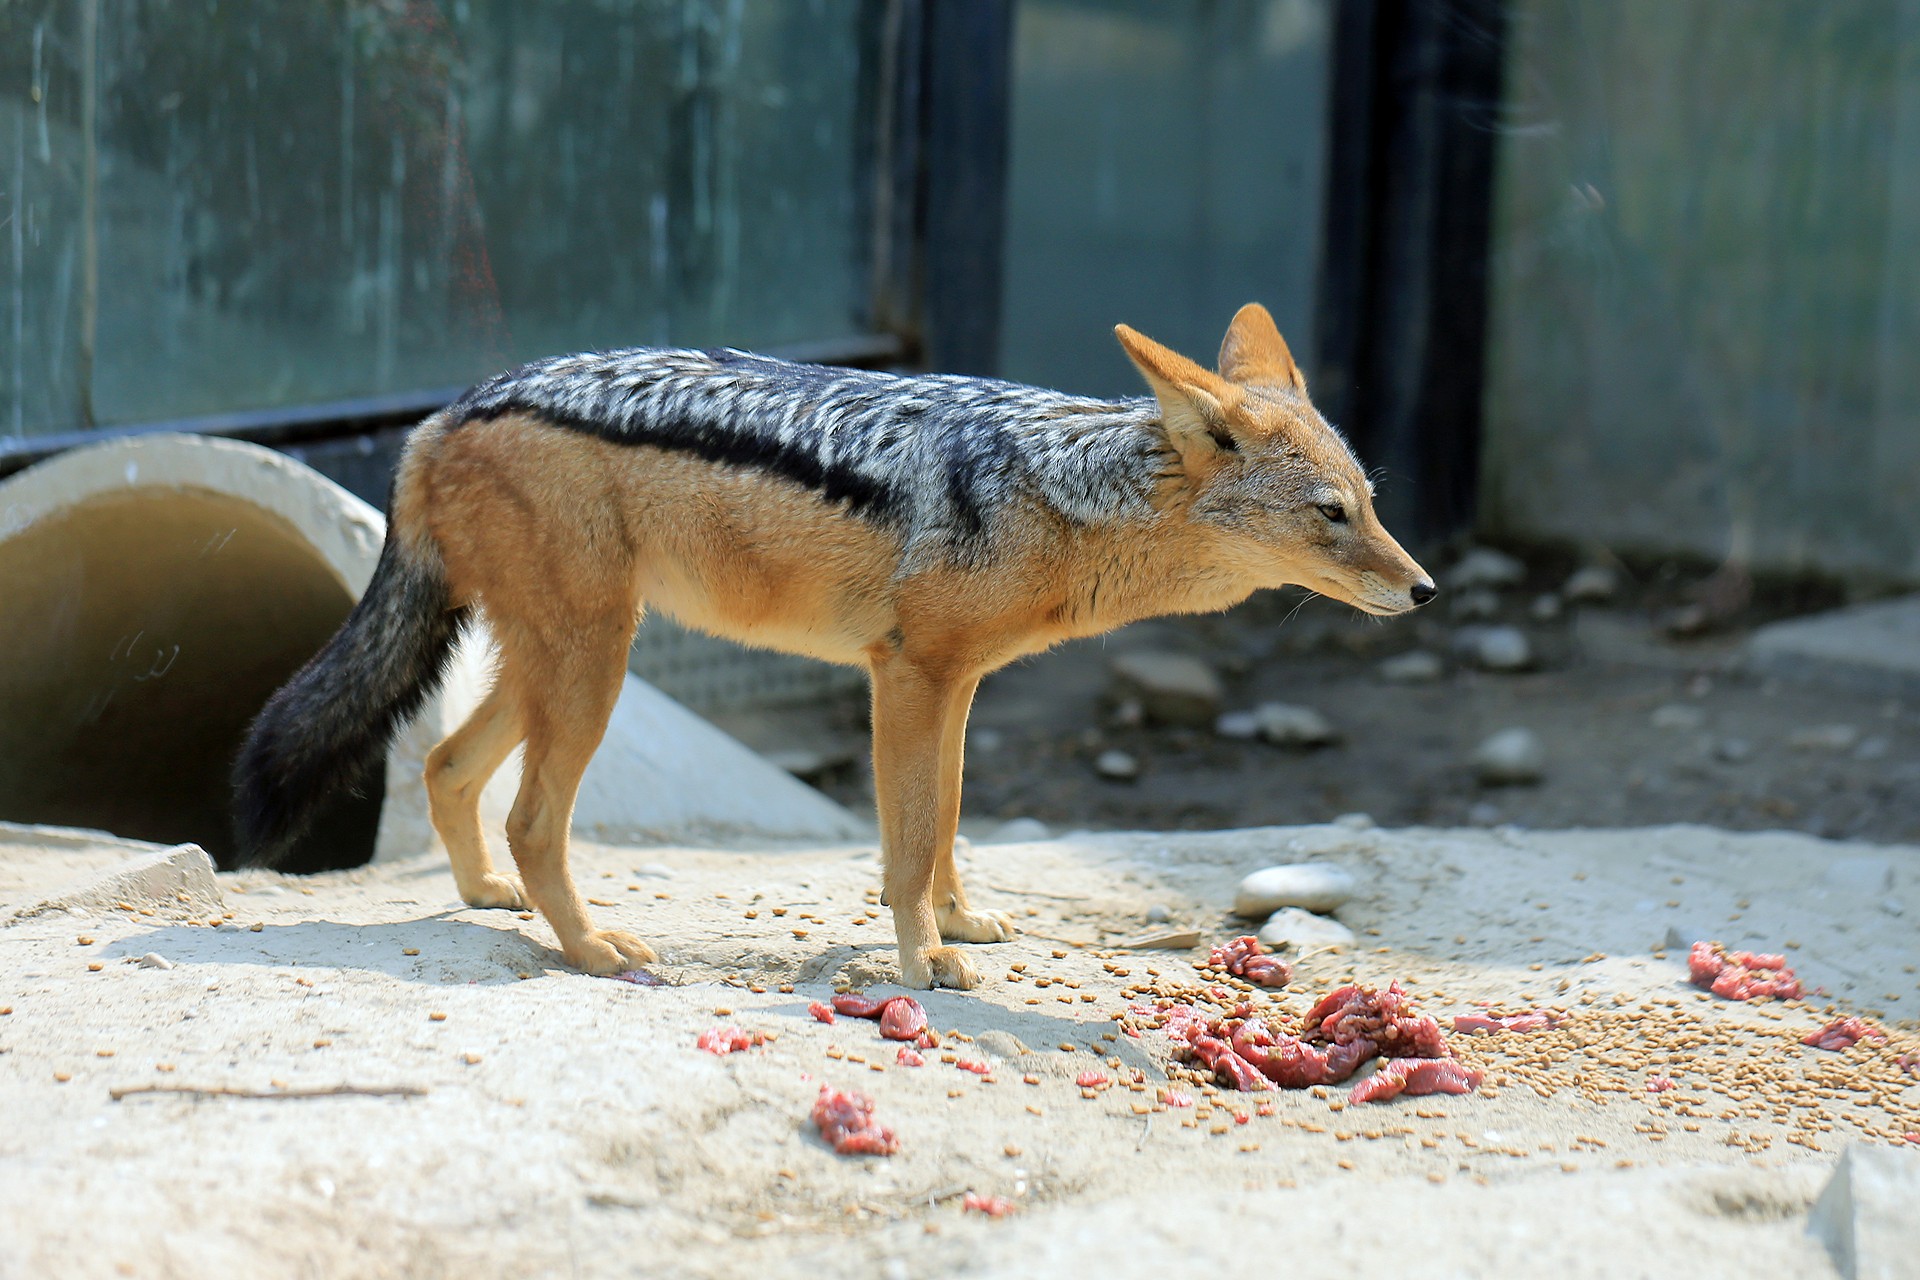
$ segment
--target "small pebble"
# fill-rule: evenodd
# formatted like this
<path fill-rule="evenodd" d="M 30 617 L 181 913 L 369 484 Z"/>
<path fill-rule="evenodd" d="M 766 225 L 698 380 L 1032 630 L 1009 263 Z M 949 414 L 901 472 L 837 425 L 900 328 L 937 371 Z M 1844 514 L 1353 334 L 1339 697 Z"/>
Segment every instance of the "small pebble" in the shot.
<path fill-rule="evenodd" d="M 1536 734 L 1526 728 L 1509 728 L 1495 733 L 1483 741 L 1472 754 L 1471 761 L 1477 778 L 1483 785 L 1516 785 L 1537 783 L 1543 778 L 1545 767 L 1545 750 Z"/>
<path fill-rule="evenodd" d="M 1258 737 L 1260 732 L 1260 722 L 1256 713 L 1251 711 L 1226 712 L 1216 719 L 1214 729 L 1216 736 L 1231 740 L 1252 740 Z"/>
<path fill-rule="evenodd" d="M 169 970 L 174 967 L 171 961 L 157 953 L 150 952 L 141 957 L 137 963 L 139 967 L 152 969 Z"/>
<path fill-rule="evenodd" d="M 1661 729 L 1691 731 L 1701 729 L 1706 724 L 1706 714 L 1702 708 L 1688 704 L 1671 703 L 1662 705 L 1650 713 L 1649 721 L 1653 727 Z"/>
<path fill-rule="evenodd" d="M 1804 728 L 1793 732 L 1788 739 L 1790 746 L 1798 750 L 1830 752 L 1844 752 L 1853 749 L 1860 740 L 1860 731 L 1851 724 L 1838 723 Z"/>
<path fill-rule="evenodd" d="M 1101 776 L 1109 779 L 1127 781 L 1137 778 L 1140 772 L 1139 762 L 1131 753 L 1117 749 L 1110 749 L 1103 752 L 1096 758 L 1095 765 L 1096 772 Z"/>
<path fill-rule="evenodd" d="M 1444 664 L 1439 655 L 1427 650 L 1417 649 L 1383 660 L 1376 669 L 1381 679 L 1393 683 L 1426 683 L 1440 679 L 1444 672 Z"/>
<path fill-rule="evenodd" d="M 1449 614 L 1456 621 L 1490 620 L 1498 616 L 1500 609 L 1500 597 L 1495 591 L 1485 588 L 1475 588 L 1450 594 Z"/>
<path fill-rule="evenodd" d="M 1525 633 L 1511 626 L 1473 626 L 1461 628 L 1454 636 L 1454 646 L 1458 654 L 1486 671 L 1509 672 L 1524 670 L 1533 665 L 1534 659 L 1531 644 Z"/>
<path fill-rule="evenodd" d="M 1144 917 L 1146 922 L 1150 924 L 1160 924 L 1169 922 L 1172 918 L 1172 910 L 1164 904 L 1155 904 L 1146 911 Z"/>
<path fill-rule="evenodd" d="M 1006 821 L 994 830 L 990 839 L 996 842 L 1011 843 L 1025 843 L 1050 839 L 1051 831 L 1047 824 L 1035 818 L 1022 816 Z"/>
<path fill-rule="evenodd" d="M 1536 597 L 1529 607 L 1529 615 L 1537 621 L 1550 622 L 1558 619 L 1563 611 L 1563 604 L 1560 595 L 1549 592 Z"/>
<path fill-rule="evenodd" d="M 1505 588 L 1518 585 L 1525 578 L 1525 564 L 1514 557 L 1490 548 L 1476 547 L 1467 551 L 1445 575 L 1445 585 L 1452 591 L 1462 591 L 1477 587 Z"/>
<path fill-rule="evenodd" d="M 1590 565 L 1575 571 L 1562 586 L 1561 593 L 1569 602 L 1579 603 L 1600 602 L 1612 599 L 1619 590 L 1618 576 L 1612 568 L 1602 565 Z"/>
<path fill-rule="evenodd" d="M 1270 701 L 1257 706 L 1253 713 L 1258 723 L 1259 737 L 1270 743 L 1284 747 L 1309 748 L 1330 745 L 1338 741 L 1339 735 L 1322 714 L 1313 708 Z"/>
<path fill-rule="evenodd" d="M 1754 748 L 1747 739 L 1736 737 L 1719 738 L 1713 743 L 1712 753 L 1717 759 L 1727 763 L 1742 763 L 1752 758 Z"/>
<path fill-rule="evenodd" d="M 1260 942 L 1271 947 L 1288 945 L 1297 950 L 1328 948 L 1341 948 L 1353 945 L 1355 937 L 1351 930 L 1339 921 L 1294 907 L 1287 907 L 1274 912 L 1257 933 Z"/>

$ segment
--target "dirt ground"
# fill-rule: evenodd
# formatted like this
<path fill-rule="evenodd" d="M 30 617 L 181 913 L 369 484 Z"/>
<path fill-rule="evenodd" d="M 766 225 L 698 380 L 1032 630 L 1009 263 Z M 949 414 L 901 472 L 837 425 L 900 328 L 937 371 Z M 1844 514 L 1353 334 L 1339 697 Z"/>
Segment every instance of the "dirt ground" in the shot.
<path fill-rule="evenodd" d="M 971 830 L 990 830 L 1000 820 L 1031 816 L 1057 829 L 1210 829 L 1324 821 L 1362 811 L 1384 825 L 1517 825 L 1545 828 L 1703 823 L 1735 830 L 1793 829 L 1831 838 L 1920 841 L 1920 707 L 1892 699 L 1759 677 L 1744 670 L 1743 644 L 1753 625 L 1840 602 L 1837 590 L 1806 584 L 1763 585 L 1749 604 L 1703 637 L 1671 639 L 1662 623 L 1700 591 L 1704 570 L 1671 565 L 1620 566 L 1621 593 L 1611 602 L 1568 605 L 1552 620 L 1532 616 L 1534 601 L 1566 581 L 1572 561 L 1541 555 L 1524 584 L 1498 593 L 1498 614 L 1462 620 L 1452 613 L 1462 593 L 1445 591 L 1433 607 L 1407 619 L 1375 620 L 1317 597 L 1268 592 L 1223 615 L 1142 623 L 1109 637 L 1069 645 L 993 675 L 983 684 L 972 720 L 964 812 Z M 1343 736 L 1335 746 L 1302 752 L 1220 737 L 1206 730 L 1114 725 L 1110 657 L 1139 648 L 1187 653 L 1211 663 L 1226 681 L 1228 710 L 1276 700 L 1318 709 Z M 871 807 L 861 699 L 830 706 L 718 718 L 750 745 L 774 748 L 832 740 L 847 764 L 814 780 L 856 812 Z M 1467 758 L 1484 737 L 1514 725 L 1534 730 L 1547 750 L 1546 778 L 1539 786 L 1479 786 Z M 1476 670 L 1449 652 L 1462 625 L 1513 624 L 1527 633 L 1538 658 L 1534 669 L 1510 675 Z M 1432 683 L 1391 683 L 1378 673 L 1382 660 L 1418 648 L 1443 657 L 1445 674 Z M 1142 768 L 1135 781 L 1110 781 L 1096 774 L 1094 760 L 1111 747 L 1133 754 Z"/>
<path fill-rule="evenodd" d="M 1920 1046 L 1920 944 L 1883 901 L 1920 902 L 1920 849 L 1675 827 L 1619 832 L 1380 829 L 1354 824 L 1197 834 L 1090 835 L 1028 844 L 974 843 L 961 857 L 977 903 L 1015 913 L 1024 931 L 1014 942 L 974 950 L 987 980 L 978 991 L 924 997 L 952 1061 L 904 1067 L 870 1021 L 814 1022 L 805 1007 L 845 986 L 885 992 L 896 971 L 872 848 L 721 850 L 579 847 L 576 868 L 601 920 L 637 930 L 662 949 L 658 988 L 566 972 L 541 921 L 461 907 L 439 857 L 297 879 L 250 871 L 219 876 L 224 909 L 167 900 L 14 919 L 0 934 L 0 1276 L 980 1276 L 1221 1274 L 1257 1258 L 1310 1278 L 1409 1264 L 1431 1277 L 1835 1275 L 1805 1216 L 1842 1147 L 1920 1132 L 1920 1089 L 1894 1063 Z M 1338 983 L 1402 981 L 1433 1014 L 1556 1006 L 1568 1021 L 1555 1032 L 1454 1041 L 1488 1076 L 1480 1093 L 1346 1108 L 1343 1090 L 1218 1095 L 1183 1078 L 1161 1032 L 1127 1035 L 1128 1007 L 1217 984 L 1194 970 L 1200 950 L 1126 950 L 1152 910 L 1215 941 L 1245 928 L 1223 911 L 1246 870 L 1305 857 L 1340 862 L 1362 886 L 1340 913 L 1361 945 L 1302 957 L 1292 988 L 1260 999 L 1283 1021 Z M 1703 923 L 1733 945 L 1781 944 L 1819 995 L 1807 1002 L 1734 1005 L 1691 988 L 1667 931 Z M 822 1082 L 868 1091 L 903 1145 L 889 1159 L 837 1157 L 816 1138 L 806 1114 Z M 1798 1044 L 1836 1008 L 1879 1011 L 1895 1039 L 1834 1054 Z M 717 1059 L 693 1046 L 716 1023 L 775 1035 L 765 1047 Z M 962 1208 L 967 1192 L 1006 1197 L 1016 1208 L 998 1221 Z M 111 1092 L 152 1085 L 237 1090 L 254 1096 Z M 337 1087 L 415 1090 L 412 1096 L 292 1095 Z M 1113 1081 L 1086 1096 L 1075 1080 L 1092 1069 Z M 31 899 L 23 871 L 7 897 Z"/>

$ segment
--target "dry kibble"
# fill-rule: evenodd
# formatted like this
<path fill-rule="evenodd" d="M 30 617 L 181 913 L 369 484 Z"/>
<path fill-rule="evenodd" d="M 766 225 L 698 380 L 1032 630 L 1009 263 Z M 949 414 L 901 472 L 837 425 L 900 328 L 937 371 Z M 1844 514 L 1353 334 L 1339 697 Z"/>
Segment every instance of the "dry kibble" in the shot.
<path fill-rule="evenodd" d="M 444 1022 L 447 1018 L 447 1013 L 440 1011 L 434 1011 L 429 1013 L 429 1020 L 435 1022 Z"/>

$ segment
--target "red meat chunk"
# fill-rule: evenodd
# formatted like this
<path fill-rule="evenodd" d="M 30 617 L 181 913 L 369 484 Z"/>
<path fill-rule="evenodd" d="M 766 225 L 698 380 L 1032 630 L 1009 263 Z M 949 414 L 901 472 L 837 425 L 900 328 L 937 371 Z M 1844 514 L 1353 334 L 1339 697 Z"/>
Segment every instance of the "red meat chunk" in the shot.
<path fill-rule="evenodd" d="M 1350 985 L 1332 992 L 1308 1013 L 1299 1036 L 1278 1032 L 1256 1017 L 1252 1006 L 1243 1002 L 1223 1017 L 1206 1017 L 1190 1006 L 1166 1006 L 1156 1011 L 1135 1005 L 1134 1014 L 1161 1013 L 1160 1027 L 1181 1050 L 1242 1090 L 1262 1090 L 1272 1085 L 1293 1088 L 1341 1082 L 1372 1057 L 1451 1059 L 1442 1031 L 1432 1017 L 1415 1012 L 1405 992 L 1395 983 L 1384 992 Z"/>
<path fill-rule="evenodd" d="M 863 1018 L 878 1018 L 890 1000 L 874 1000 L 857 993 L 843 992 L 835 995 L 832 999 L 833 1008 L 839 1012 L 848 1016 Z"/>
<path fill-rule="evenodd" d="M 918 1001 L 909 996 L 900 996 L 887 1001 L 880 1015 L 880 1032 L 885 1039 L 914 1041 L 927 1029 L 928 1021 L 925 1009 Z"/>
<path fill-rule="evenodd" d="M 1550 1011 L 1539 1010 L 1510 1015 L 1478 1014 L 1458 1015 L 1453 1020 L 1453 1031 L 1457 1033 L 1476 1034 L 1491 1034 L 1501 1032 L 1525 1033 L 1556 1028 L 1560 1025 L 1559 1016 Z"/>
<path fill-rule="evenodd" d="M 815 1001 L 808 1004 L 808 1013 L 816 1020 L 824 1024 L 832 1025 L 835 1020 L 835 1010 L 826 1003 Z"/>
<path fill-rule="evenodd" d="M 891 1156 L 901 1148 L 892 1129 L 877 1124 L 873 1117 L 874 1102 L 869 1096 L 853 1091 L 837 1091 L 823 1084 L 810 1116 L 824 1139 L 838 1154 Z"/>
<path fill-rule="evenodd" d="M 699 1034 L 696 1040 L 696 1048 L 721 1056 L 745 1050 L 765 1043 L 765 1036 L 759 1032 L 750 1033 L 736 1026 L 715 1026 Z"/>
<path fill-rule="evenodd" d="M 1415 1058 L 1399 1058 L 1388 1061 L 1373 1075 L 1350 1091 L 1349 1102 L 1357 1103 L 1386 1101 L 1402 1095 L 1419 1096 L 1441 1093 L 1466 1094 L 1479 1087 L 1482 1078 L 1480 1073 L 1453 1059 Z"/>
<path fill-rule="evenodd" d="M 1012 1201 L 1003 1197 L 979 1194 L 970 1192 L 964 1197 L 963 1210 L 983 1213 L 990 1217 L 999 1218 L 1013 1212 L 1016 1207 Z"/>
<path fill-rule="evenodd" d="M 921 1067 L 925 1065 L 925 1058 L 913 1047 L 902 1045 L 897 1052 L 896 1061 L 900 1066 Z"/>
<path fill-rule="evenodd" d="M 1730 952 L 1721 943 L 1702 940 L 1694 943 L 1689 952 L 1689 969 L 1691 982 L 1724 998 L 1742 1001 L 1770 997 L 1796 999 L 1805 994 L 1802 985 L 1782 954 Z"/>
<path fill-rule="evenodd" d="M 1088 1070 L 1077 1074 L 1075 1084 L 1082 1089 L 1097 1088 L 1110 1083 L 1109 1077 L 1104 1073 L 1092 1070 Z"/>
<path fill-rule="evenodd" d="M 1882 1028 L 1861 1018 L 1844 1016 L 1835 1019 L 1826 1026 L 1803 1037 L 1801 1043 L 1823 1050 L 1840 1051 L 1851 1047 L 1863 1039 L 1884 1040 L 1888 1037 Z"/>
<path fill-rule="evenodd" d="M 1647 1092 L 1656 1093 L 1671 1091 L 1676 1087 L 1675 1082 L 1669 1077 L 1661 1075 L 1656 1075 L 1648 1078 L 1645 1087 Z"/>
<path fill-rule="evenodd" d="M 1227 969 L 1231 973 L 1265 987 L 1283 987 L 1291 981 L 1294 969 L 1287 961 L 1269 953 L 1256 937 L 1247 934 L 1212 949 L 1209 962 L 1216 967 Z"/>

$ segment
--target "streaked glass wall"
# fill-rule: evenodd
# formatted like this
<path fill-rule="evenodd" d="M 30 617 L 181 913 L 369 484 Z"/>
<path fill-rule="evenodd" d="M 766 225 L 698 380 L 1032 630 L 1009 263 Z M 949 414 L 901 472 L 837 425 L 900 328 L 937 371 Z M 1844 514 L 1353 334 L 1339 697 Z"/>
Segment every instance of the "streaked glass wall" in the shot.
<path fill-rule="evenodd" d="M 1001 373 L 1008 377 L 1090 394 L 1139 394 L 1143 388 L 1111 335 L 1122 321 L 1211 365 L 1230 315 L 1245 301 L 1266 302 L 1301 360 L 1309 358 L 1323 177 L 1331 0 L 1021 0 L 1017 10 Z"/>
<path fill-rule="evenodd" d="M 0 3 L 0 437 L 455 385 L 531 356 L 586 347 L 675 342 L 768 346 L 858 333 L 865 276 L 859 253 L 855 121 L 860 84 L 860 0 L 652 0 L 524 4 L 501 0 L 9 0 Z"/>
<path fill-rule="evenodd" d="M 1904 0 L 1729 4 L 1716 0 L 1515 0 L 1507 69 L 1507 113 L 1500 154 L 1483 506 L 1495 529 L 1657 550 L 1686 549 L 1764 569 L 1818 569 L 1920 581 L 1920 5 Z"/>

